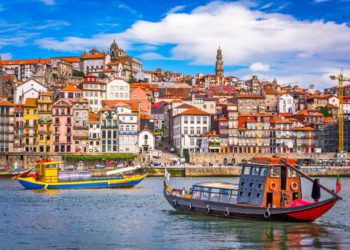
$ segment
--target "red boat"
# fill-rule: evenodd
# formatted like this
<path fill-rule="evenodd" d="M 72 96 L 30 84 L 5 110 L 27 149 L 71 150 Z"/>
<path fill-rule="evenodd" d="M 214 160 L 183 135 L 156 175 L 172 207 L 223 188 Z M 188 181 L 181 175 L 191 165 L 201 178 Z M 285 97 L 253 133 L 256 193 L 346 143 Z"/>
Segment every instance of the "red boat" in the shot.
<path fill-rule="evenodd" d="M 172 188 L 168 182 L 164 180 L 164 196 L 174 209 L 193 214 L 202 214 L 232 218 L 274 221 L 299 221 L 310 222 L 315 220 L 320 217 L 332 208 L 341 197 L 336 192 L 332 191 L 320 184 L 319 179 L 313 179 L 300 171 L 296 165 L 296 160 L 288 158 L 278 158 L 256 157 L 249 162 L 242 164 L 242 171 L 238 185 L 227 183 L 209 183 L 209 182 L 194 184 L 190 190 Z M 301 177 L 305 177 L 309 181 L 313 182 L 312 194 L 311 196 L 313 200 L 304 200 L 302 194 Z M 321 201 L 321 190 L 331 197 Z M 336 191 L 340 191 L 338 187 Z"/>
<path fill-rule="evenodd" d="M 0 178 L 5 179 L 15 178 L 15 177 L 28 175 L 31 171 L 31 169 L 27 170 L 28 169 L 15 170 L 11 170 L 3 168 L 1 169 L 0 170 Z"/>

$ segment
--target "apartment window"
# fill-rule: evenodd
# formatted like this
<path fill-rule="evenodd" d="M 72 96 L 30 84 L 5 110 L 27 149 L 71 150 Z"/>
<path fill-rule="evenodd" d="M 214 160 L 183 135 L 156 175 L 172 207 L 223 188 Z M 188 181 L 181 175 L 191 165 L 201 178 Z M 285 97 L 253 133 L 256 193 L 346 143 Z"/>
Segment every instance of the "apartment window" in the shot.
<path fill-rule="evenodd" d="M 203 124 L 207 124 L 207 117 L 203 117 Z"/>
<path fill-rule="evenodd" d="M 187 124 L 188 124 L 188 116 L 184 116 L 184 123 Z"/>
<path fill-rule="evenodd" d="M 196 134 L 199 135 L 201 134 L 201 129 L 202 128 L 198 127 L 196 129 Z"/>
<path fill-rule="evenodd" d="M 190 135 L 194 135 L 194 127 L 191 127 L 190 130 Z"/>
<path fill-rule="evenodd" d="M 194 138 L 191 138 L 190 141 L 190 146 L 194 146 L 195 145 Z"/>
<path fill-rule="evenodd" d="M 184 127 L 184 134 L 187 135 L 188 133 L 188 127 Z"/>
<path fill-rule="evenodd" d="M 197 116 L 197 124 L 200 124 L 201 122 L 201 117 L 199 116 Z"/>
<path fill-rule="evenodd" d="M 194 124 L 195 117 L 193 116 L 191 116 L 190 119 L 190 123 L 193 124 Z"/>

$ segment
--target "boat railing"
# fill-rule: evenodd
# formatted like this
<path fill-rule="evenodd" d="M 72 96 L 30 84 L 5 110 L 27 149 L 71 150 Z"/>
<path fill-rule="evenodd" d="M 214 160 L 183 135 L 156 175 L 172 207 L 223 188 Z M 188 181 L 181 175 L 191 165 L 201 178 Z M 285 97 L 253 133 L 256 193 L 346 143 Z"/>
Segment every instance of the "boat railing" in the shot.
<path fill-rule="evenodd" d="M 62 182 L 68 182 L 85 181 L 99 181 L 108 180 L 123 179 L 123 176 L 111 176 L 107 177 L 103 176 L 99 177 L 97 176 L 93 176 L 95 177 L 69 177 L 59 178 L 59 181 Z"/>

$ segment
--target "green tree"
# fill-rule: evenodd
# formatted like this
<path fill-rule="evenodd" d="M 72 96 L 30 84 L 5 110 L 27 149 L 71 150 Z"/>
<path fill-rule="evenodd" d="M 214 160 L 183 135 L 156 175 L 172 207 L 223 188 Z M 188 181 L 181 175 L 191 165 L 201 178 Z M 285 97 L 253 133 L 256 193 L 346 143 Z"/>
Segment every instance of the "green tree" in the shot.
<path fill-rule="evenodd" d="M 326 107 L 322 107 L 321 106 L 320 111 L 325 117 L 331 117 L 332 116 L 329 111 L 327 107 L 325 106 Z"/>

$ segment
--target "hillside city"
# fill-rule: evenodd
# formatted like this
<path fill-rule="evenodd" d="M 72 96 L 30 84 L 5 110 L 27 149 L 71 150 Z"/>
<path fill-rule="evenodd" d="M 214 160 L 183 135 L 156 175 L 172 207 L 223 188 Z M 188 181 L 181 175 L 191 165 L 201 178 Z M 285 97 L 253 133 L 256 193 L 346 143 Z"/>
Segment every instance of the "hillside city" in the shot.
<path fill-rule="evenodd" d="M 153 71 L 142 70 L 142 61 L 129 55 L 114 41 L 107 52 L 94 48 L 76 57 L 62 57 L 15 60 L 0 60 L 0 155 L 5 156 L 28 153 L 75 154 L 129 153 L 153 156 L 161 151 L 176 154 L 190 162 L 205 162 L 206 158 L 200 155 L 210 153 L 225 163 L 234 162 L 236 156 L 257 154 L 274 155 L 296 155 L 303 158 L 316 157 L 329 153 L 334 157 L 338 150 L 338 115 L 339 102 L 337 84 L 334 80 L 334 87 L 322 90 L 316 89 L 314 85 L 304 88 L 294 85 L 280 83 L 276 79 L 271 82 L 253 76 L 248 80 L 243 80 L 233 76 L 224 76 L 224 52 L 218 47 L 214 74 L 185 75 L 160 69 Z M 344 85 L 344 114 L 350 113 L 350 85 Z M 350 140 L 345 136 L 345 150 L 349 149 Z M 345 131 L 349 130 L 349 123 L 345 118 Z"/>

